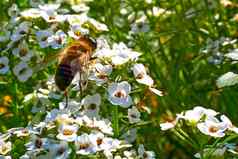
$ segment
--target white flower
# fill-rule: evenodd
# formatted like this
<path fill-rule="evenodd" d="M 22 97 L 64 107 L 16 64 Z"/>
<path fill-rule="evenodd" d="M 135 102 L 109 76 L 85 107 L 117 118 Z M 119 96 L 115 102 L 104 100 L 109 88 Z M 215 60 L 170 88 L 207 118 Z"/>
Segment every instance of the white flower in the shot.
<path fill-rule="evenodd" d="M 143 64 L 135 64 L 132 69 L 133 71 L 133 73 L 135 77 L 137 82 L 150 86 L 152 86 L 154 82 L 152 78 L 148 75 L 147 74 L 145 68 Z"/>
<path fill-rule="evenodd" d="M 96 120 L 96 118 L 94 118 L 92 124 L 90 125 L 89 126 L 93 128 L 96 128 L 105 134 L 111 135 L 113 134 L 113 130 L 111 126 L 111 122 L 110 121 L 106 119 Z"/>
<path fill-rule="evenodd" d="M 9 65 L 8 67 L 9 61 L 9 60 L 6 56 L 2 56 L 1 58 L 0 56 L 0 74 L 6 74 L 9 70 Z"/>
<path fill-rule="evenodd" d="M 140 122 L 140 113 L 136 107 L 134 106 L 130 109 L 128 109 L 128 117 L 129 121 L 131 124 Z"/>
<path fill-rule="evenodd" d="M 19 25 L 13 33 L 10 38 L 13 42 L 14 42 L 18 41 L 22 38 L 29 32 L 31 24 L 30 22 L 25 21 L 20 24 Z"/>
<path fill-rule="evenodd" d="M 77 5 L 73 5 L 71 6 L 72 10 L 78 13 L 79 12 L 85 12 L 89 11 L 90 8 L 86 5 L 83 3 L 81 3 Z"/>
<path fill-rule="evenodd" d="M 61 140 L 64 140 L 70 142 L 75 141 L 77 137 L 77 133 L 78 127 L 77 125 L 64 125 L 64 124 L 60 126 L 58 131 L 59 133 L 56 137 Z"/>
<path fill-rule="evenodd" d="M 96 84 L 99 86 L 105 83 L 106 81 L 107 83 L 108 77 L 111 74 L 112 70 L 112 66 L 110 65 L 102 65 L 101 63 L 97 63 L 96 65 L 95 63 L 95 68 L 93 73 L 90 74 L 89 79 L 92 80 L 96 81 Z"/>
<path fill-rule="evenodd" d="M 83 35 L 89 34 L 89 30 L 84 28 L 82 28 L 82 26 L 78 24 L 73 24 L 72 26 L 71 24 L 70 31 L 68 31 L 69 36 L 73 38 L 78 40 L 82 34 Z"/>
<path fill-rule="evenodd" d="M 8 9 L 8 15 L 11 17 L 17 17 L 20 11 L 19 10 L 18 6 L 14 3 L 15 4 L 11 4 L 13 5 Z"/>
<path fill-rule="evenodd" d="M 97 31 L 108 31 L 108 27 L 104 24 L 99 22 L 92 18 L 88 18 L 88 21 L 87 22 L 91 24 L 91 26 L 92 24 L 94 28 L 95 27 Z"/>
<path fill-rule="evenodd" d="M 6 142 L 2 140 L 0 140 L 0 154 L 2 155 L 6 155 L 9 151 L 10 153 L 11 149 L 12 143 L 8 141 L 9 142 Z"/>
<path fill-rule="evenodd" d="M 238 49 L 235 49 L 226 54 L 224 56 L 236 61 L 238 60 Z"/>
<path fill-rule="evenodd" d="M 140 158 L 147 159 L 155 159 L 155 153 L 152 151 L 145 151 L 144 147 L 141 143 L 138 148 L 138 153 Z"/>
<path fill-rule="evenodd" d="M 217 112 L 211 109 L 207 109 L 200 106 L 195 106 L 197 107 L 193 108 L 193 110 L 190 110 L 186 111 L 184 115 L 180 114 L 177 115 L 178 118 L 181 118 L 187 120 L 191 123 L 193 124 L 194 123 L 196 124 L 205 114 L 206 118 L 208 117 L 212 117 L 218 114 Z"/>
<path fill-rule="evenodd" d="M 224 137 L 225 135 L 225 131 L 227 130 L 228 126 L 226 123 L 222 122 L 220 122 L 217 118 L 213 117 L 209 116 L 211 117 L 206 118 L 204 122 L 200 123 L 197 124 L 197 128 L 204 134 L 214 137 Z"/>
<path fill-rule="evenodd" d="M 228 117 L 224 115 L 223 114 L 220 118 L 222 119 L 220 120 L 227 124 L 228 128 L 228 130 L 230 130 L 238 134 L 238 128 L 232 124 L 232 123 Z"/>
<path fill-rule="evenodd" d="M 78 102 L 74 100 L 69 100 L 67 104 L 68 104 L 66 109 L 66 102 L 60 102 L 59 105 L 59 109 L 64 111 L 68 113 L 68 114 L 72 114 L 76 112 L 81 109 L 81 107 L 80 102 Z"/>
<path fill-rule="evenodd" d="M 82 106 L 84 111 L 83 114 L 85 114 L 89 117 L 96 117 L 98 116 L 99 108 L 99 107 L 101 103 L 101 96 L 98 94 L 96 94 L 91 96 L 89 95 L 86 96 L 86 97 L 82 99 L 81 106 Z"/>
<path fill-rule="evenodd" d="M 18 57 L 23 61 L 25 61 L 25 62 L 30 60 L 33 56 L 33 52 L 30 50 L 29 49 L 27 44 L 25 40 L 19 44 L 18 47 L 13 49 L 12 51 L 13 55 L 17 56 Z"/>
<path fill-rule="evenodd" d="M 129 97 L 130 90 L 131 92 L 131 87 L 129 83 L 125 81 L 118 83 L 114 83 L 110 84 L 108 88 L 109 100 L 113 105 L 119 105 L 125 108 L 129 107 L 132 103 L 132 100 L 130 96 Z"/>
<path fill-rule="evenodd" d="M 224 74 L 217 79 L 216 84 L 218 88 L 227 87 L 225 86 L 230 86 L 234 85 L 238 83 L 238 74 L 236 74 L 232 72 L 228 72 Z"/>
<path fill-rule="evenodd" d="M 42 149 L 47 145 L 49 144 L 49 142 L 47 138 L 41 138 L 35 135 L 32 135 L 31 138 L 30 142 L 26 143 L 25 146 L 28 151 L 36 151 Z"/>
<path fill-rule="evenodd" d="M 41 10 L 37 8 L 31 8 L 26 10 L 25 10 L 20 13 L 21 16 L 25 18 L 37 18 L 41 17 Z"/>
<path fill-rule="evenodd" d="M 146 22 L 138 22 L 136 23 L 132 23 L 131 25 L 131 29 L 130 33 L 135 34 L 141 33 L 145 33 L 149 31 L 150 29 L 150 27 L 148 23 Z"/>
<path fill-rule="evenodd" d="M 95 143 L 94 144 L 98 146 L 97 149 L 97 151 L 101 151 L 102 149 L 100 147 L 101 143 L 102 145 L 102 141 L 104 138 L 104 134 L 100 132 L 96 131 L 92 132 L 94 133 L 89 134 L 91 141 Z"/>
<path fill-rule="evenodd" d="M 53 34 L 51 30 L 41 30 L 36 32 L 37 39 L 39 43 L 41 48 L 45 48 L 49 46 L 50 44 L 48 41 L 48 37 L 51 37 Z"/>
<path fill-rule="evenodd" d="M 162 131 L 165 131 L 171 129 L 175 127 L 177 123 L 177 117 L 176 120 L 171 121 L 167 121 L 163 123 L 160 124 L 160 127 Z"/>
<path fill-rule="evenodd" d="M 102 48 L 98 48 L 95 52 L 93 56 L 96 57 L 98 57 L 100 59 L 104 59 L 111 60 L 112 57 L 115 56 L 115 51 L 110 49 L 110 47 L 106 47 L 102 46 Z"/>
<path fill-rule="evenodd" d="M 28 80 L 32 75 L 33 72 L 31 68 L 28 67 L 28 64 L 22 61 L 23 62 L 21 62 L 14 67 L 13 70 L 14 74 L 16 75 L 19 81 L 24 82 Z"/>
<path fill-rule="evenodd" d="M 66 115 L 63 110 L 61 111 L 58 112 L 58 114 L 56 110 L 56 114 L 55 121 L 59 124 L 64 125 L 68 125 L 69 123 L 69 125 L 73 123 L 74 123 L 75 119 L 74 121 L 74 118 L 70 117 L 71 116 L 67 113 Z"/>
<path fill-rule="evenodd" d="M 83 14 L 79 14 L 67 15 L 67 20 L 71 26 L 74 25 L 79 25 L 80 26 L 85 23 L 88 19 L 87 13 L 81 13 Z"/>
<path fill-rule="evenodd" d="M 67 36 L 62 30 L 58 30 L 55 34 L 55 35 L 52 36 L 47 39 L 48 42 L 53 49 L 57 49 L 62 48 L 64 44 L 65 44 L 67 39 L 66 40 Z"/>
<path fill-rule="evenodd" d="M 58 15 L 56 11 L 60 6 L 60 4 L 47 4 L 45 5 L 39 5 L 39 7 L 41 10 L 41 16 L 45 21 L 50 22 L 61 22 L 65 21 L 67 17 L 64 15 Z"/>
<path fill-rule="evenodd" d="M 68 159 L 71 152 L 71 150 L 68 145 L 67 142 L 62 142 L 59 144 L 53 144 L 49 145 L 49 157 L 47 154 L 48 158 L 53 159 Z M 42 157 L 45 158 L 47 157 Z"/>
<path fill-rule="evenodd" d="M 133 51 L 124 44 L 125 43 L 120 42 L 119 44 L 113 44 L 113 52 L 115 52 L 111 59 L 112 63 L 112 64 L 117 65 L 121 65 L 131 60 L 132 61 L 136 61 L 141 54 L 135 51 Z"/>
<path fill-rule="evenodd" d="M 93 154 L 97 151 L 97 147 L 96 146 L 91 140 L 89 135 L 85 133 L 80 136 L 78 136 L 75 142 L 76 148 L 76 153 L 79 154 L 86 155 Z"/>

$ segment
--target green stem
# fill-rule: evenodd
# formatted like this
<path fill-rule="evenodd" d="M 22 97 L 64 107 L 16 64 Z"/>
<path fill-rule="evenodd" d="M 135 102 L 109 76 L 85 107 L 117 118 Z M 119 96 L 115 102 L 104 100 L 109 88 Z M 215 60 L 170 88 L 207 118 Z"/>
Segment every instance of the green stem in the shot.
<path fill-rule="evenodd" d="M 118 106 L 113 106 L 113 122 L 114 136 L 117 137 L 119 136 L 119 123 L 118 110 Z"/>
<path fill-rule="evenodd" d="M 17 98 L 18 90 L 18 86 L 16 81 L 14 79 L 14 112 L 17 116 L 18 112 L 18 96 Z"/>

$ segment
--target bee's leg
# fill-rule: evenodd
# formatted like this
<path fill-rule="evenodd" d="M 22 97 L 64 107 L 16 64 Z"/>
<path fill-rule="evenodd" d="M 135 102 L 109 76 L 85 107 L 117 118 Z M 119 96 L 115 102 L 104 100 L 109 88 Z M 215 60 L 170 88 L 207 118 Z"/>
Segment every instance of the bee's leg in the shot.
<path fill-rule="evenodd" d="M 80 96 L 80 100 L 81 100 L 83 96 L 82 95 L 82 91 L 83 93 L 82 89 L 83 91 L 82 86 L 82 81 L 81 83 L 82 79 L 80 71 L 79 73 L 79 82 Z"/>
<path fill-rule="evenodd" d="M 68 93 L 66 89 L 64 93 L 65 99 L 65 104 L 66 102 L 65 108 L 69 107 L 68 106 Z"/>

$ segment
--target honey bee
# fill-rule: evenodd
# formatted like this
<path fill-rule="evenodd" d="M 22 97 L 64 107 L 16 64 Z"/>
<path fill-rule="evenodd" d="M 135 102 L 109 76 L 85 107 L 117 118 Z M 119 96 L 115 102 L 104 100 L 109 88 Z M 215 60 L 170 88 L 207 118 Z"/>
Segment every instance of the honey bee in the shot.
<path fill-rule="evenodd" d="M 87 84 L 87 79 L 88 69 L 89 62 L 92 57 L 92 52 L 96 49 L 97 45 L 96 41 L 92 38 L 88 36 L 84 35 L 86 36 L 79 36 L 81 37 L 77 40 L 73 42 L 62 51 L 59 55 L 58 60 L 58 64 L 55 75 L 55 81 L 56 85 L 59 89 L 60 90 L 65 92 L 66 98 L 66 107 L 67 105 L 67 89 L 71 83 L 76 74 L 79 73 L 79 82 L 80 94 L 82 94 L 82 90 L 85 85 Z"/>

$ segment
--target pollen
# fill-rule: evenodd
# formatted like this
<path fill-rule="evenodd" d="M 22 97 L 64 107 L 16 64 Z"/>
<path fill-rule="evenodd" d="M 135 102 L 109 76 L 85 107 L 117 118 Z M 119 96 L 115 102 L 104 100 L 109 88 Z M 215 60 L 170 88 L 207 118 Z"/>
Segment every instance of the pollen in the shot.
<path fill-rule="evenodd" d="M 214 133 L 218 131 L 219 129 L 217 127 L 213 126 L 209 128 L 209 132 Z"/>
<path fill-rule="evenodd" d="M 67 135 L 66 136 L 74 134 L 73 133 L 73 131 L 68 129 L 64 129 L 66 130 L 63 130 L 63 135 Z"/>

